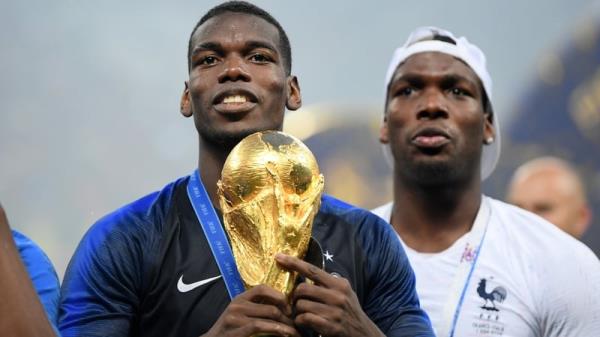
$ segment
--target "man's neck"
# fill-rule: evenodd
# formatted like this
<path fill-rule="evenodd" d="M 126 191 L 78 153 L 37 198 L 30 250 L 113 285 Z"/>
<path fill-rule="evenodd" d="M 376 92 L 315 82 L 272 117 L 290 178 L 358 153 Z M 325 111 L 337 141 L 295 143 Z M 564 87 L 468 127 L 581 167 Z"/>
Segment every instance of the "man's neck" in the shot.
<path fill-rule="evenodd" d="M 461 188 L 456 186 L 440 186 L 415 189 L 394 181 L 394 204 L 390 221 L 396 231 L 407 246 L 419 252 L 430 253 L 440 252 L 448 248 L 457 240 L 471 229 L 481 203 L 480 181 L 473 182 Z"/>
<path fill-rule="evenodd" d="M 216 209 L 220 209 L 217 191 L 217 183 L 221 176 L 222 169 L 231 149 L 224 146 L 221 146 L 208 144 L 201 139 L 200 142 L 199 157 L 198 168 L 200 173 L 200 177 L 213 205 Z"/>

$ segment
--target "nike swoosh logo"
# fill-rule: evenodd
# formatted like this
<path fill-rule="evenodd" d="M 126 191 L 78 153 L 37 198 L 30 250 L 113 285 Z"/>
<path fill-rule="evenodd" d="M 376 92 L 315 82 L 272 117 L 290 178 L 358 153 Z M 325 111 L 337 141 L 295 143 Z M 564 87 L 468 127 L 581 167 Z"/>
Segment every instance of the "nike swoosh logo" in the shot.
<path fill-rule="evenodd" d="M 221 275 L 214 277 L 202 280 L 189 284 L 184 283 L 183 280 L 183 275 L 181 275 L 180 279 L 179 279 L 177 284 L 177 288 L 181 293 L 185 293 L 190 291 L 196 288 L 209 283 L 222 277 L 221 276 Z"/>

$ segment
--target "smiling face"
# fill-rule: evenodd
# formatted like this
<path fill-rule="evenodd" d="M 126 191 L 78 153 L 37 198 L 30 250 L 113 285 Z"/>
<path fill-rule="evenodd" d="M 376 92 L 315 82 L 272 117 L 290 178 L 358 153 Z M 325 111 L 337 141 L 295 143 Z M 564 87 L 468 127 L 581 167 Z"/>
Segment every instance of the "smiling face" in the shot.
<path fill-rule="evenodd" d="M 282 129 L 285 106 L 294 111 L 301 106 L 300 90 L 295 76 L 286 75 L 279 44 L 280 40 L 277 28 L 258 16 L 239 13 L 224 13 L 208 20 L 197 29 L 191 40 L 191 53 L 189 79 L 182 97 L 181 108 L 182 114 L 187 117 L 194 116 L 195 124 L 200 136 L 204 142 L 232 147 L 246 136 L 258 131 Z"/>
<path fill-rule="evenodd" d="M 459 181 L 479 181 L 481 152 L 484 139 L 493 136 L 493 128 L 490 116 L 484 112 L 482 87 L 477 76 L 466 64 L 452 56 L 437 52 L 425 52 L 413 55 L 397 68 L 388 88 L 385 120 L 380 133 L 380 142 L 390 145 L 394 158 L 396 175 L 417 181 L 421 184 L 435 184 Z"/>

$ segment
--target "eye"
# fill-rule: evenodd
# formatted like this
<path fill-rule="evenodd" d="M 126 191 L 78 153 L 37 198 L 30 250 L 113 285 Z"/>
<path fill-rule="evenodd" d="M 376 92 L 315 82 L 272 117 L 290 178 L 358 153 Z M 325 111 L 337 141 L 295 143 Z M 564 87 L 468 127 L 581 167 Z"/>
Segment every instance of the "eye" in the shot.
<path fill-rule="evenodd" d="M 212 65 L 216 63 L 217 62 L 217 58 L 213 56 L 207 56 L 203 58 L 202 58 L 198 64 L 203 65 Z"/>
<path fill-rule="evenodd" d="M 257 63 L 264 63 L 271 62 L 272 60 L 272 59 L 265 55 L 260 53 L 255 53 L 250 56 L 250 60 Z"/>
<path fill-rule="evenodd" d="M 397 95 L 400 96 L 409 96 L 415 92 L 413 91 L 415 91 L 413 87 L 402 87 L 404 88 L 400 88 L 397 92 Z"/>
<path fill-rule="evenodd" d="M 469 92 L 463 89 L 456 87 L 455 87 L 451 89 L 451 93 L 454 95 L 459 96 L 468 96 L 469 94 Z"/>

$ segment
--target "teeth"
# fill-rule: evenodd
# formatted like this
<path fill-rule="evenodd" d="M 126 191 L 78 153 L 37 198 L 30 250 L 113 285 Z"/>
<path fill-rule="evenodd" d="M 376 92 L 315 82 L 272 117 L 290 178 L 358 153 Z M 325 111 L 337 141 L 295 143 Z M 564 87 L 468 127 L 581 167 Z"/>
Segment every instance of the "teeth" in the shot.
<path fill-rule="evenodd" d="M 223 103 L 227 104 L 232 103 L 243 103 L 247 102 L 247 100 L 245 96 L 239 95 L 234 95 L 232 96 L 228 96 L 224 98 Z"/>

